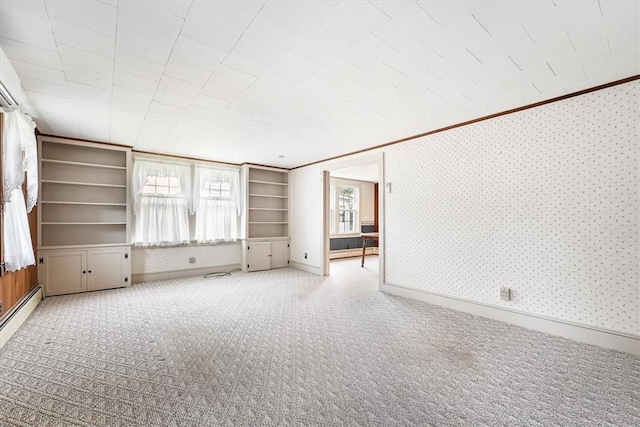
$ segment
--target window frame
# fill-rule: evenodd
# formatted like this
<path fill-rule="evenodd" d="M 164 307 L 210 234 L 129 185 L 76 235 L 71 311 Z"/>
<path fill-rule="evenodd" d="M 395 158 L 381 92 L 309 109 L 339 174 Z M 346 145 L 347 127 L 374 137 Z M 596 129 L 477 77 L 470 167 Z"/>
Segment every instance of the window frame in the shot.
<path fill-rule="evenodd" d="M 361 205 L 360 200 L 361 186 L 357 184 L 349 184 L 336 182 L 330 186 L 330 204 L 329 208 L 330 222 L 330 237 L 334 237 L 357 236 L 361 234 L 361 228 L 360 213 Z M 341 189 L 347 187 L 355 190 L 355 200 L 353 208 L 349 209 L 341 209 L 340 204 Z M 340 221 L 341 213 L 345 211 L 350 211 L 354 212 L 355 218 L 353 222 L 354 224 L 354 229 L 346 232 L 341 232 L 340 230 L 342 222 Z"/>

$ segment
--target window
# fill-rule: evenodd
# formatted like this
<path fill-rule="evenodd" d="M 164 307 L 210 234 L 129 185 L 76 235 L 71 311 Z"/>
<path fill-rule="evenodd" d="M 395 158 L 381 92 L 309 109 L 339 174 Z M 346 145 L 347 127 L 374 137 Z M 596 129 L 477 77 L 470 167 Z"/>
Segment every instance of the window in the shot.
<path fill-rule="evenodd" d="M 180 182 L 177 177 L 164 177 L 148 176 L 144 184 L 143 193 L 150 195 L 166 195 L 173 194 L 171 195 L 179 194 L 181 190 Z"/>
<path fill-rule="evenodd" d="M 194 204 L 195 218 L 195 238 L 200 243 L 220 241 L 235 241 L 239 236 L 240 195 L 239 182 L 239 170 L 230 168 L 196 165 L 195 170 Z"/>
<path fill-rule="evenodd" d="M 133 179 L 135 226 L 133 241 L 137 246 L 158 246 L 184 244 L 190 242 L 189 224 L 189 212 L 191 205 L 191 165 L 182 163 L 163 161 L 152 159 L 136 159 L 134 166 Z"/>
<path fill-rule="evenodd" d="M 330 229 L 333 234 L 348 234 L 359 233 L 359 187 L 350 185 L 338 185 L 331 186 L 330 197 Z"/>

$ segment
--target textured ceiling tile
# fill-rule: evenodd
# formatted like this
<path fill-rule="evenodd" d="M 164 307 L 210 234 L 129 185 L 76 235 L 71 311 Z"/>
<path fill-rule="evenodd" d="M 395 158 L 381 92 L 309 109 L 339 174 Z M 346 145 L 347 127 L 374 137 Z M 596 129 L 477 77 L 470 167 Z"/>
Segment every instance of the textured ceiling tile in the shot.
<path fill-rule="evenodd" d="M 118 30 L 116 49 L 123 52 L 151 61 L 161 64 L 166 64 L 173 47 L 173 43 L 167 43 L 139 33 L 119 25 Z"/>
<path fill-rule="evenodd" d="M 281 93 L 286 92 L 291 90 L 298 84 L 297 80 L 285 76 L 271 71 L 268 71 L 261 76 L 253 85 L 253 86 L 276 93 Z"/>
<path fill-rule="evenodd" d="M 211 80 L 220 83 L 231 86 L 238 89 L 243 90 L 250 86 L 254 82 L 256 81 L 257 77 L 224 65 L 222 65 L 211 75 Z"/>
<path fill-rule="evenodd" d="M 242 90 L 235 88 L 231 86 L 219 83 L 211 79 L 202 89 L 201 93 L 207 96 L 229 102 L 233 101 L 236 98 L 242 93 Z"/>
<path fill-rule="evenodd" d="M 171 54 L 172 56 L 198 66 L 212 70 L 215 70 L 222 60 L 225 58 L 226 54 L 220 52 L 180 35 Z"/>
<path fill-rule="evenodd" d="M 17 60 L 28 63 L 58 70 L 62 70 L 62 66 L 57 52 L 53 52 L 48 50 L 28 45 L 4 38 L 0 38 L 0 46 L 4 51 L 8 58 Z"/>
<path fill-rule="evenodd" d="M 338 58 L 315 73 L 314 76 L 326 82 L 335 86 L 340 86 L 352 80 L 357 80 L 364 75 L 365 71 L 339 58 Z"/>
<path fill-rule="evenodd" d="M 153 95 L 158 84 L 158 81 L 145 78 L 128 73 L 121 70 L 116 70 L 114 76 L 114 86 L 120 86 L 135 91 Z"/>
<path fill-rule="evenodd" d="M 116 90 L 119 87 L 114 87 L 113 97 L 112 102 L 112 110 L 116 110 L 124 112 L 131 114 L 141 115 L 143 118 L 148 109 L 149 105 L 151 101 L 147 103 L 142 103 L 134 102 L 122 99 L 116 96 Z"/>
<path fill-rule="evenodd" d="M 187 97 L 195 97 L 200 90 L 201 86 L 195 85 L 191 83 L 181 80 L 170 77 L 165 75 L 162 78 L 158 87 L 158 89 L 165 90 L 172 93 Z"/>
<path fill-rule="evenodd" d="M 165 75 L 189 82 L 190 83 L 201 86 L 208 80 L 212 73 L 211 70 L 193 65 L 174 57 L 171 57 L 164 71 Z"/>
<path fill-rule="evenodd" d="M 30 23 L 26 21 L 6 15 L 0 13 L 0 36 L 8 38 L 29 45 L 53 51 L 57 49 L 55 40 L 51 28 Z"/>
<path fill-rule="evenodd" d="M 56 96 L 64 98 L 68 98 L 70 97 L 68 89 L 66 85 L 67 84 L 61 85 L 45 82 L 40 80 L 36 80 L 28 78 L 22 78 L 21 82 L 25 90 L 32 92 L 35 92 L 46 95 Z"/>
<path fill-rule="evenodd" d="M 94 54 L 89 52 L 64 45 L 59 45 L 59 53 L 63 64 L 70 65 L 103 74 L 113 75 L 114 59 Z"/>
<path fill-rule="evenodd" d="M 157 91 L 154 96 L 153 101 L 164 104 L 184 109 L 190 105 L 192 101 L 192 97 L 186 97 L 182 96 L 172 93 L 164 91 Z"/>
<path fill-rule="evenodd" d="M 264 4 L 264 1 L 224 1 L 206 2 L 196 1 L 192 5 L 183 27 L 181 34 L 186 37 L 223 53 L 229 53 Z"/>
<path fill-rule="evenodd" d="M 62 85 L 66 84 L 65 74 L 61 70 L 57 70 L 16 60 L 12 60 L 11 63 L 18 74 L 22 77 L 31 78 L 40 80 L 55 84 Z"/>
<path fill-rule="evenodd" d="M 138 103 L 147 106 L 150 104 L 153 98 L 153 94 L 141 92 L 127 88 L 116 85 L 114 85 L 112 95 L 114 99 L 120 99 L 125 101 Z"/>
<path fill-rule="evenodd" d="M 407 8 L 415 4 L 415 0 L 410 1 L 394 0 L 372 0 L 371 3 L 377 8 L 385 14 L 391 18 L 393 18 L 399 14 Z"/>
<path fill-rule="evenodd" d="M 191 104 L 192 105 L 214 111 L 219 111 L 224 109 L 228 104 L 227 102 L 201 94 L 198 94 L 193 100 Z"/>
<path fill-rule="evenodd" d="M 164 65 L 151 61 L 126 53 L 127 52 L 116 51 L 115 64 L 115 69 L 119 70 L 142 77 L 153 80 L 160 80 L 164 71 Z"/>
<path fill-rule="evenodd" d="M 27 21 L 28 22 L 50 28 L 49 17 L 44 2 L 40 0 L 25 1 L 23 0 L 3 0 L 0 4 L 0 13 Z"/>
<path fill-rule="evenodd" d="M 79 96 L 94 99 L 94 100 L 109 101 L 111 100 L 111 90 L 107 90 L 96 87 L 70 81 L 67 84 L 69 90 L 73 97 Z"/>
<path fill-rule="evenodd" d="M 85 27 L 104 34 L 115 36 L 116 32 L 116 25 L 117 9 L 104 3 L 88 0 L 79 1 L 75 0 L 54 0 L 46 2 L 46 6 L 49 17 L 59 19 L 66 22 Z"/>
<path fill-rule="evenodd" d="M 592 63 L 601 61 L 609 58 L 612 56 L 609 48 L 609 45 L 606 40 L 601 40 L 583 49 L 578 50 L 569 54 L 550 59 L 549 64 L 556 74 L 563 74 L 574 68 L 581 68 L 584 63 Z"/>
<path fill-rule="evenodd" d="M 94 31 L 80 26 L 55 19 L 51 19 L 54 34 L 58 44 L 63 44 L 113 59 L 115 53 L 115 37 Z"/>
<path fill-rule="evenodd" d="M 275 72 L 289 78 L 301 81 L 307 78 L 321 67 L 321 65 L 290 51 L 285 54 L 282 58 L 271 67 L 271 71 Z"/>
<path fill-rule="evenodd" d="M 305 36 L 310 29 L 321 20 L 333 9 L 326 3 L 318 1 L 308 1 L 304 2 L 288 0 L 284 1 L 270 1 L 266 3 L 259 16 L 299 36 Z"/>
<path fill-rule="evenodd" d="M 423 41 L 427 42 L 439 37 L 443 37 L 443 29 L 418 5 L 414 4 L 403 11 L 393 19 L 374 31 L 374 34 L 390 45 L 399 50 L 408 44 L 415 44 Z"/>
<path fill-rule="evenodd" d="M 320 26 L 314 25 L 307 33 L 304 38 L 295 44 L 291 50 L 301 56 L 319 64 L 326 64 L 337 57 L 350 48 L 351 44 L 347 42 Z"/>
<path fill-rule="evenodd" d="M 165 0 L 161 1 L 152 2 L 154 6 L 181 18 L 185 18 L 192 4 L 192 0 Z"/>
<path fill-rule="evenodd" d="M 298 36 L 281 28 L 258 16 L 247 29 L 224 61 L 225 64 L 248 73 L 256 75 L 265 71 L 279 59 L 295 43 L 299 40 Z"/>
<path fill-rule="evenodd" d="M 113 79 L 112 76 L 87 70 L 70 65 L 64 64 L 63 66 L 65 75 L 68 82 L 74 82 L 92 86 L 109 91 L 111 91 L 113 83 Z"/>
<path fill-rule="evenodd" d="M 368 70 L 374 66 L 382 62 L 387 58 L 400 55 L 400 51 L 392 47 L 388 44 L 372 34 L 369 34 L 360 40 L 354 45 L 343 53 L 340 58 L 364 70 Z"/>
<path fill-rule="evenodd" d="M 150 37 L 170 44 L 174 44 L 184 20 L 170 13 L 155 7 L 156 2 L 132 1 L 120 2 L 118 9 L 118 27 L 123 26 Z"/>
<path fill-rule="evenodd" d="M 357 2 L 347 1 L 341 3 L 330 12 L 321 22 L 321 26 L 349 42 L 354 43 L 368 33 L 373 31 L 389 20 L 389 17 L 368 2 Z"/>

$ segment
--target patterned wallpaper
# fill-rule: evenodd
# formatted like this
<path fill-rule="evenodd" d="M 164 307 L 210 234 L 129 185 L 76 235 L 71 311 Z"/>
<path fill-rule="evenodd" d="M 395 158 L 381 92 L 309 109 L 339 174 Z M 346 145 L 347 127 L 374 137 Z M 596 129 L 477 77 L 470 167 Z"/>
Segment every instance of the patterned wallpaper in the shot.
<path fill-rule="evenodd" d="M 175 247 L 141 248 L 134 247 L 132 251 L 132 274 L 146 274 L 182 270 L 241 264 L 241 243 L 235 243 L 233 244 L 205 245 L 179 246 Z M 196 257 L 196 263 L 192 264 L 189 263 L 189 257 Z"/>
<path fill-rule="evenodd" d="M 385 180 L 392 183 L 392 193 L 386 193 L 386 282 L 629 333 L 640 334 L 639 243 L 639 172 L 639 118 L 640 84 L 638 81 L 447 131 L 385 148 Z M 293 176 L 294 182 L 331 165 L 323 164 L 299 170 Z M 508 302 L 499 300 L 499 286 L 513 287 L 513 300 Z M 293 224 L 292 246 L 313 245 L 304 235 L 298 243 Z M 314 196 L 306 194 L 305 199 L 322 198 L 320 191 Z M 317 212 L 308 216 L 318 222 Z"/>

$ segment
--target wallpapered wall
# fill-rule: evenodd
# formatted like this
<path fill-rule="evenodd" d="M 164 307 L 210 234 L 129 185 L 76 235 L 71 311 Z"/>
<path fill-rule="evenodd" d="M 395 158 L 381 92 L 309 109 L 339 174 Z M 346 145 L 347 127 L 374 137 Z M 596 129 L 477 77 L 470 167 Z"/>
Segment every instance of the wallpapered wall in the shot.
<path fill-rule="evenodd" d="M 241 243 L 233 243 L 231 244 L 207 245 L 198 245 L 171 247 L 145 248 L 134 247 L 132 251 L 132 274 L 147 274 L 192 269 L 207 268 L 220 266 L 241 265 Z M 189 257 L 196 257 L 196 263 L 189 263 Z"/>
<path fill-rule="evenodd" d="M 386 236 L 386 283 L 438 293 L 633 334 L 640 334 L 639 248 L 639 126 L 640 85 L 638 81 L 447 131 L 385 148 L 385 182 L 392 182 L 392 193 L 385 194 Z M 321 199 L 320 172 L 331 164 L 321 164 L 293 171 L 292 188 L 296 191 L 298 182 L 304 183 L 306 207 L 297 203 L 298 192 L 292 194 L 292 260 L 296 261 L 300 247 L 314 254 L 321 250 L 320 239 L 300 227 L 321 228 L 322 216 L 312 211 L 311 200 Z M 515 298 L 509 302 L 499 300 L 499 286 L 512 286 Z M 320 267 L 321 255 L 312 261 Z"/>

